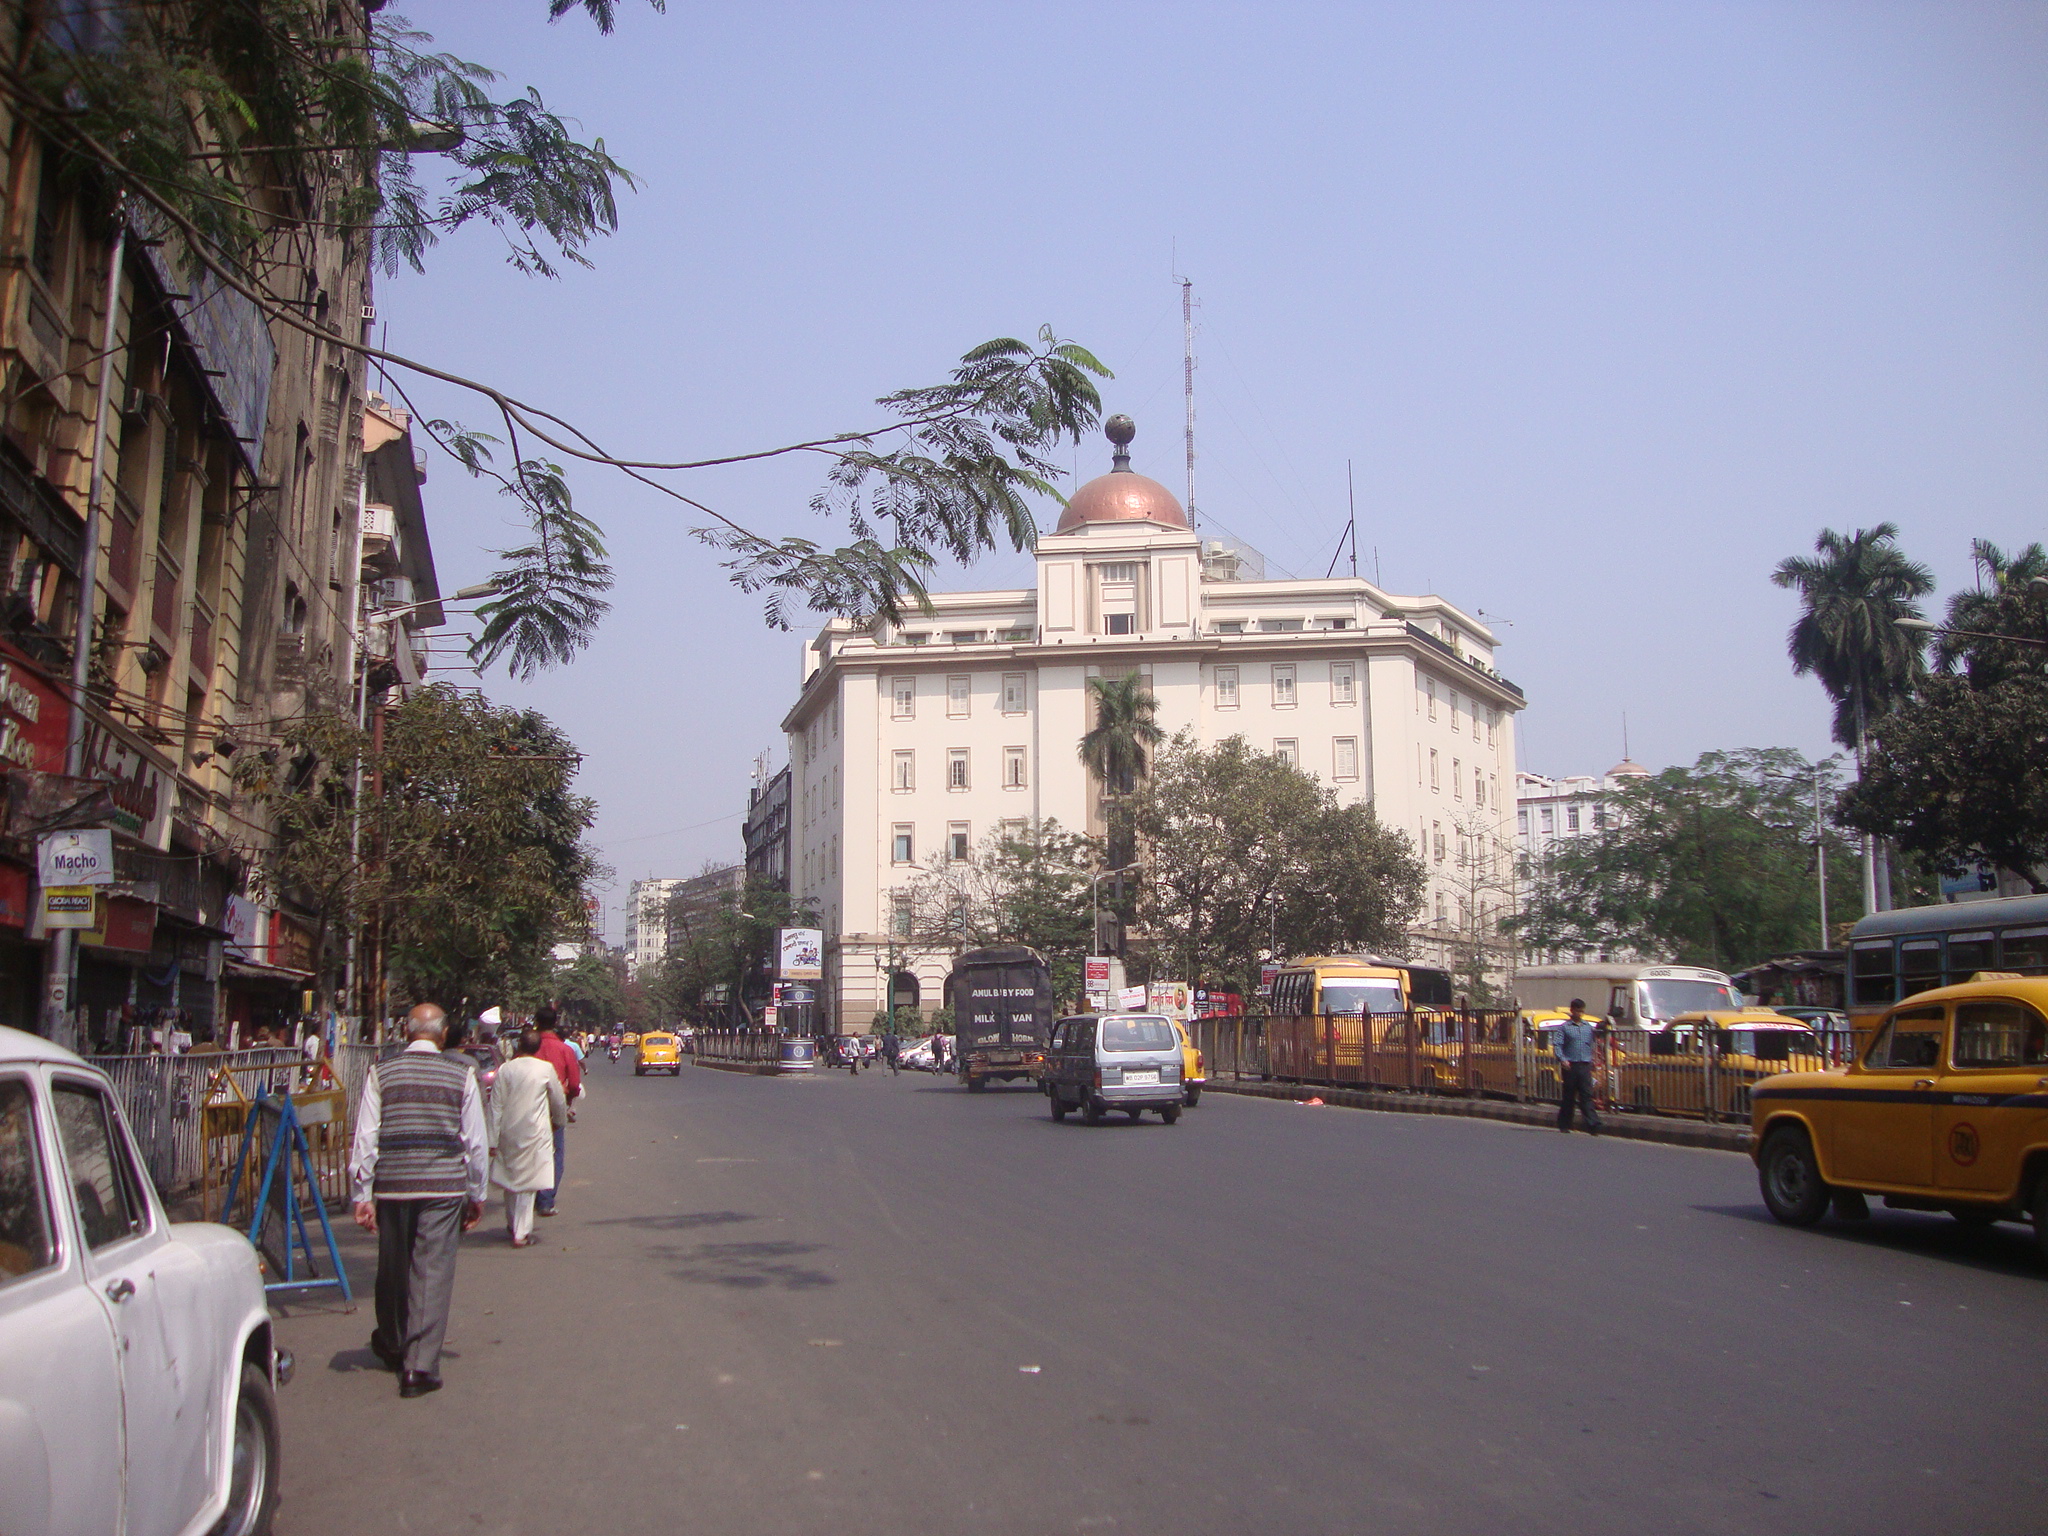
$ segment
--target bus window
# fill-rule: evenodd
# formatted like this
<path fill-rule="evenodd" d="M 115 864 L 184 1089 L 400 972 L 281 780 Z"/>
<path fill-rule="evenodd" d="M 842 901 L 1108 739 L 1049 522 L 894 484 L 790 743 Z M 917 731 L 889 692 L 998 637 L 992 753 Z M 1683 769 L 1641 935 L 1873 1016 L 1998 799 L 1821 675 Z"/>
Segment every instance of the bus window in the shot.
<path fill-rule="evenodd" d="M 1856 945 L 1853 956 L 1853 1002 L 1859 1004 L 1887 1004 L 1896 1000 L 1892 942 L 1887 939 Z"/>
<path fill-rule="evenodd" d="M 1940 938 L 1908 939 L 1900 945 L 1900 996 L 1905 997 L 1942 985 L 1942 942 Z"/>
<path fill-rule="evenodd" d="M 1321 989 L 1320 1012 L 1324 1014 L 1358 1016 L 1362 1013 L 1392 1013 L 1404 1011 L 1400 982 L 1392 978 L 1337 978 L 1324 980 Z"/>
<path fill-rule="evenodd" d="M 1993 935 L 1988 931 L 1951 934 L 1948 939 L 1947 978 L 1950 984 L 1967 982 L 1975 972 L 1995 969 Z"/>
<path fill-rule="evenodd" d="M 1998 968 L 2028 974 L 2048 974 L 2048 928 L 2006 929 L 2002 936 L 2002 955 Z"/>

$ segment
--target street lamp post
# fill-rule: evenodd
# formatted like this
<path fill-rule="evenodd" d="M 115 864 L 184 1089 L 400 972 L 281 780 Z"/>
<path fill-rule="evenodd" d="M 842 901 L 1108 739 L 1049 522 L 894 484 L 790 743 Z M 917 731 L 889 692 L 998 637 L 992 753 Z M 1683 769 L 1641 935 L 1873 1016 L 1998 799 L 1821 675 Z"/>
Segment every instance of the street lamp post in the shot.
<path fill-rule="evenodd" d="M 1948 627 L 1923 619 L 1902 616 L 1894 620 L 1895 627 L 1915 633 L 1957 636 L 2048 649 L 2048 639 L 2044 639 L 1965 630 Z M 2035 578 L 2033 582 L 2043 582 L 2045 578 Z"/>

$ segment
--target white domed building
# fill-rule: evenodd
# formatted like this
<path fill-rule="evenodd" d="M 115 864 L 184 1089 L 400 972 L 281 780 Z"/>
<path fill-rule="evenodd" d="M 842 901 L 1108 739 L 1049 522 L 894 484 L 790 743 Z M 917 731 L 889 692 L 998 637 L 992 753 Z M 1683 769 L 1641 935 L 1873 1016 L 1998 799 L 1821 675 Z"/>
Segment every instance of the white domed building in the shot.
<path fill-rule="evenodd" d="M 897 957 L 897 999 L 937 1008 L 950 956 L 906 956 L 889 939 L 898 899 L 932 856 L 970 852 L 998 826 L 1055 818 L 1068 829 L 1099 829 L 1099 800 L 1076 749 L 1090 726 L 1088 679 L 1139 672 L 1158 699 L 1157 722 L 1169 737 L 1186 727 L 1205 745 L 1236 734 L 1299 765 L 1415 839 L 1432 876 L 1412 951 L 1418 961 L 1449 964 L 1463 942 L 1504 915 L 1514 883 L 1514 720 L 1524 695 L 1494 670 L 1495 638 L 1485 625 L 1438 596 L 1392 596 L 1360 577 L 1267 580 L 1249 552 L 1200 538 L 1171 490 L 1128 467 L 1129 420 L 1113 418 L 1114 468 L 1075 491 L 1054 531 L 1038 540 L 1033 588 L 933 595 L 935 613 L 868 628 L 835 619 L 805 646 L 801 694 L 785 718 L 793 782 L 792 891 L 819 911 L 827 935 L 823 1014 L 838 1031 L 862 1032 L 885 1003 L 884 975 Z"/>

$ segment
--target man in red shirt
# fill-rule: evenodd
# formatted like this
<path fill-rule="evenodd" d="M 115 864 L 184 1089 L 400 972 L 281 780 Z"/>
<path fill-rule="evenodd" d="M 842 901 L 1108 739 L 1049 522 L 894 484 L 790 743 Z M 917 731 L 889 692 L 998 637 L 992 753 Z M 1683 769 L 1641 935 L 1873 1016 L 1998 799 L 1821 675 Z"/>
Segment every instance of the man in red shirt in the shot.
<path fill-rule="evenodd" d="M 558 1034 L 558 1012 L 551 1004 L 536 1010 L 534 1022 L 541 1033 L 537 1056 L 552 1065 L 561 1079 L 564 1092 L 570 1104 L 569 1119 L 573 1121 L 575 1114 L 574 1104 L 581 1094 L 582 1078 L 581 1065 L 575 1053 Z M 553 1126 L 554 1187 L 536 1192 L 536 1214 L 543 1217 L 553 1217 L 565 1165 L 565 1126 Z"/>

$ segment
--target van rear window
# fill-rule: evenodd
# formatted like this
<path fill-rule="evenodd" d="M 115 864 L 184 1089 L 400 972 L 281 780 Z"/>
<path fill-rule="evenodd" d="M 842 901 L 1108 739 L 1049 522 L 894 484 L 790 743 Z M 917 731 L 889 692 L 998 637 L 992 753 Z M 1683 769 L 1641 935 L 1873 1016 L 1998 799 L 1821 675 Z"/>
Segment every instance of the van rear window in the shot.
<path fill-rule="evenodd" d="M 1173 1049 L 1178 1043 L 1170 1022 L 1163 1018 L 1110 1018 L 1101 1022 L 1101 1048 L 1107 1052 L 1126 1052 Z"/>

